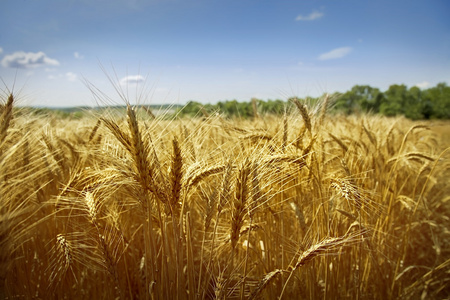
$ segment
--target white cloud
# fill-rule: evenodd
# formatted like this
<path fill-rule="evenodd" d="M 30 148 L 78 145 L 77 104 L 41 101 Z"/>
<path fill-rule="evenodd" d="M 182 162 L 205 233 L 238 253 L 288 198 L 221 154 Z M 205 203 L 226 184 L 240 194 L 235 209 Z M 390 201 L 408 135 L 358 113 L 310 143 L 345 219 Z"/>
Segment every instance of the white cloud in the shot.
<path fill-rule="evenodd" d="M 430 84 L 428 81 L 424 81 L 419 83 L 418 83 L 414 86 L 416 86 L 422 89 L 427 88 L 431 85 Z"/>
<path fill-rule="evenodd" d="M 48 75 L 47 78 L 51 80 L 62 79 L 66 78 L 67 80 L 71 82 L 74 82 L 78 79 L 77 74 L 76 74 L 72 72 L 68 72 L 64 74 L 61 73 L 53 75 L 53 74 Z"/>
<path fill-rule="evenodd" d="M 73 82 L 77 80 L 77 75 L 75 73 L 71 72 L 67 72 L 65 75 L 68 80 L 69 81 Z"/>
<path fill-rule="evenodd" d="M 44 66 L 59 66 L 60 63 L 57 60 L 49 58 L 44 52 L 36 52 L 38 53 L 30 52 L 27 53 L 22 51 L 18 51 L 4 57 L 1 63 L 4 67 L 15 68 L 19 68 L 23 69 Z"/>
<path fill-rule="evenodd" d="M 296 17 L 296 21 L 310 21 L 318 19 L 322 17 L 323 17 L 324 13 L 318 11 L 314 11 L 307 15 L 308 16 L 299 15 Z"/>
<path fill-rule="evenodd" d="M 342 48 L 337 48 L 325 53 L 321 54 L 318 58 L 320 60 L 325 60 L 341 58 L 349 54 L 352 50 L 352 48 L 350 47 L 340 47 Z"/>
<path fill-rule="evenodd" d="M 131 75 L 126 77 L 125 77 L 120 80 L 120 84 L 123 85 L 138 84 L 144 82 L 144 77 L 140 75 Z"/>
<path fill-rule="evenodd" d="M 4 48 L 0 47 L 0 55 L 3 51 L 3 49 Z"/>
<path fill-rule="evenodd" d="M 77 59 L 84 59 L 84 56 L 82 55 L 78 52 L 74 52 L 74 57 Z"/>

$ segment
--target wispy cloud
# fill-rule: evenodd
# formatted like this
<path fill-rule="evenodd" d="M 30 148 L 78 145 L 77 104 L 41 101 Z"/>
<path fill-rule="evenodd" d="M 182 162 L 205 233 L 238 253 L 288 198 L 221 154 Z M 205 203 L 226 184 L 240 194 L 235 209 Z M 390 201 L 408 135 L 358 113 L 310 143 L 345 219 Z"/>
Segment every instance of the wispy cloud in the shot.
<path fill-rule="evenodd" d="M 60 62 L 55 59 L 50 58 L 43 52 L 38 52 L 36 53 L 32 52 L 28 52 L 18 51 L 4 57 L 1 63 L 4 67 L 25 69 L 29 68 L 33 68 L 43 66 L 59 66 Z"/>
<path fill-rule="evenodd" d="M 308 15 L 304 16 L 303 15 L 299 15 L 296 17 L 296 21 L 312 21 L 320 18 L 324 16 L 324 13 L 320 12 L 315 10 Z"/>
<path fill-rule="evenodd" d="M 75 82 L 77 79 L 77 75 L 75 73 L 71 72 L 67 72 L 65 75 L 65 77 L 66 77 L 68 81 Z"/>
<path fill-rule="evenodd" d="M 3 49 L 4 48 L 0 47 L 0 55 L 3 51 Z"/>
<path fill-rule="evenodd" d="M 423 82 L 418 83 L 414 86 L 416 86 L 422 89 L 428 88 L 430 85 L 431 84 L 427 81 L 423 81 Z"/>
<path fill-rule="evenodd" d="M 64 78 L 71 82 L 74 82 L 78 79 L 77 74 L 76 74 L 72 72 L 68 72 L 64 74 L 60 73 L 55 75 L 52 74 L 47 76 L 47 78 L 51 80 L 64 79 Z"/>
<path fill-rule="evenodd" d="M 352 50 L 352 48 L 350 47 L 340 47 L 342 48 L 337 48 L 323 54 L 319 55 L 318 59 L 321 60 L 327 60 L 341 58 L 349 54 Z"/>
<path fill-rule="evenodd" d="M 74 57 L 77 59 L 84 59 L 84 56 L 82 55 L 78 52 L 74 52 Z"/>
<path fill-rule="evenodd" d="M 131 76 L 127 76 L 121 79 L 120 82 L 121 85 L 125 85 L 136 84 L 144 82 L 144 77 L 140 75 L 129 75 Z"/>

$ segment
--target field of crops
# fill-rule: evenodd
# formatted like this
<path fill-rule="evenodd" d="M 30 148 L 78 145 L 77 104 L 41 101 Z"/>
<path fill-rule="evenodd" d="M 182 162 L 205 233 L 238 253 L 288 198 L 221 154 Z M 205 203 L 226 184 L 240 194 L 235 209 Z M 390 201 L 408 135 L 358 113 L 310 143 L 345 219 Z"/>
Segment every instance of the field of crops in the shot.
<path fill-rule="evenodd" d="M 138 108 L 129 106 L 123 113 L 104 113 L 74 120 L 20 113 L 10 95 L 2 101 L 0 109 L 0 299 L 227 299 L 301 299 L 443 299 L 450 295 L 450 151 L 443 137 L 449 135 L 445 129 L 434 130 L 431 124 L 410 121 L 406 119 L 363 115 L 347 117 L 327 114 L 329 102 L 326 98 L 313 108 L 299 101 L 282 117 L 255 114 L 253 119 L 230 119 L 217 114 L 188 119 L 153 118 Z"/>

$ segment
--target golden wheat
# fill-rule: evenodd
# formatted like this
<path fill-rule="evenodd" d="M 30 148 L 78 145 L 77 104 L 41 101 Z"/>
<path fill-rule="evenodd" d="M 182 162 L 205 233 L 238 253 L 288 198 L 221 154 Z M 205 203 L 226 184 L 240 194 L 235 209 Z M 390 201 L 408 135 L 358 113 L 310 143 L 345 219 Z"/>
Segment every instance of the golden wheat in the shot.
<path fill-rule="evenodd" d="M 333 97 L 325 96 L 315 109 L 297 99 L 292 100 L 297 111 L 288 110 L 280 117 L 258 113 L 257 101 L 253 100 L 254 119 L 228 118 L 202 110 L 206 120 L 161 117 L 139 112 L 128 103 L 115 117 L 111 112 L 75 120 L 28 114 L 16 114 L 15 97 L 9 94 L 2 102 L 0 114 L 0 298 L 81 299 L 274 299 L 278 298 L 325 299 L 343 298 L 347 299 L 446 298 L 449 292 L 450 246 L 448 235 L 450 226 L 449 175 L 449 148 L 430 122 L 418 124 L 402 118 L 329 115 Z"/>

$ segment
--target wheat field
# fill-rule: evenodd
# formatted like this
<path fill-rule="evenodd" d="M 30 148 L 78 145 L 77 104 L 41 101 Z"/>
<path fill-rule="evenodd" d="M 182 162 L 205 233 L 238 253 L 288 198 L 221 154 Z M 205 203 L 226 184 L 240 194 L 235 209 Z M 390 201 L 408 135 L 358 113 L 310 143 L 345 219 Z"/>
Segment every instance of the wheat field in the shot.
<path fill-rule="evenodd" d="M 254 114 L 254 119 L 232 119 L 213 114 L 191 119 L 155 117 L 141 108 L 128 105 L 123 113 L 92 114 L 76 120 L 34 115 L 15 107 L 14 95 L 2 98 L 0 134 L 0 298 L 16 299 L 444 299 L 450 295 L 450 188 L 449 181 L 450 151 L 443 138 L 426 123 L 370 115 L 344 116 L 329 114 L 327 109 L 331 102 L 327 97 L 313 107 L 294 99 L 294 106 L 282 116 Z"/>

